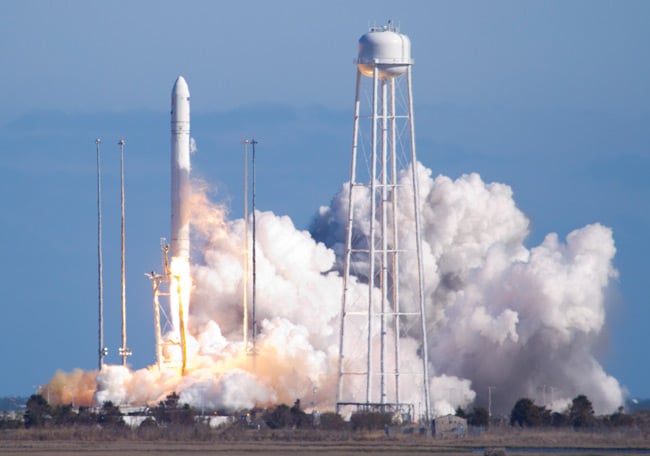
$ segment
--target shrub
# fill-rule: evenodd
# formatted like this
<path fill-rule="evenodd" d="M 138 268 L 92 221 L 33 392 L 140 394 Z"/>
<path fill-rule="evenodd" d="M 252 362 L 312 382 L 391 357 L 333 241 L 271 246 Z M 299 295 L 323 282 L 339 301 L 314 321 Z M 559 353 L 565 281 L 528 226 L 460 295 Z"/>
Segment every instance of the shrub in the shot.
<path fill-rule="evenodd" d="M 357 412 L 352 414 L 350 421 L 353 430 L 379 430 L 384 429 L 384 427 L 391 424 L 392 420 L 392 413 L 372 412 Z"/>
<path fill-rule="evenodd" d="M 346 430 L 349 426 L 339 414 L 332 412 L 325 412 L 320 415 L 320 424 L 319 428 L 323 430 L 331 430 L 335 431 Z"/>

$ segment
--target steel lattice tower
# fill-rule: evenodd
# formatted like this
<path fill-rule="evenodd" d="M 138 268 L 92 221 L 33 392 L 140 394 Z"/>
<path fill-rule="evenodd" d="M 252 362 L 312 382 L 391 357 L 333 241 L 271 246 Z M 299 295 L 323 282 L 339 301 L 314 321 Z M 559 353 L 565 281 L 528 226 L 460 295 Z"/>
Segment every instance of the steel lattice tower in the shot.
<path fill-rule="evenodd" d="M 416 405 L 412 402 L 403 402 L 400 381 L 402 375 L 420 375 L 421 392 L 409 391 L 410 397 L 418 396 L 418 405 L 425 409 L 418 414 L 427 421 L 431 418 L 421 242 L 420 220 L 411 74 L 410 40 L 389 22 L 387 26 L 373 27 L 360 38 L 357 68 L 347 221 L 343 267 L 343 284 L 340 332 L 337 401 L 337 413 L 342 407 L 353 406 L 359 410 L 408 413 L 413 418 Z M 418 303 L 403 303 L 400 294 L 400 259 L 409 254 L 409 264 L 417 264 L 417 284 L 408 284 Z M 421 367 L 409 366 L 406 373 L 400 365 L 400 334 L 419 338 Z M 402 160 L 412 179 L 409 188 L 400 187 L 397 174 Z M 401 229 L 415 234 L 413 245 L 399 245 Z M 354 280 L 367 284 L 367 290 L 361 297 L 352 285 Z M 405 196 L 413 194 L 407 208 L 398 206 Z M 370 105 L 363 113 L 361 108 L 363 95 Z M 411 224 L 395 214 L 409 213 Z M 364 344 L 366 350 L 364 363 L 358 360 Z M 357 328 L 363 326 L 365 333 L 361 337 Z"/>

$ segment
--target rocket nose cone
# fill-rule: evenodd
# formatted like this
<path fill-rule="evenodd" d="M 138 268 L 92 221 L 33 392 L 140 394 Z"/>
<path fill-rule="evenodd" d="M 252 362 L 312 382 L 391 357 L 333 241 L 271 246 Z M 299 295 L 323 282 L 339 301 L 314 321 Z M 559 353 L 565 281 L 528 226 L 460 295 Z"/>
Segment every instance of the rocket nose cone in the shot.
<path fill-rule="evenodd" d="M 172 96 L 183 97 L 189 97 L 189 89 L 187 84 L 183 76 L 179 76 L 175 82 L 172 91 Z"/>

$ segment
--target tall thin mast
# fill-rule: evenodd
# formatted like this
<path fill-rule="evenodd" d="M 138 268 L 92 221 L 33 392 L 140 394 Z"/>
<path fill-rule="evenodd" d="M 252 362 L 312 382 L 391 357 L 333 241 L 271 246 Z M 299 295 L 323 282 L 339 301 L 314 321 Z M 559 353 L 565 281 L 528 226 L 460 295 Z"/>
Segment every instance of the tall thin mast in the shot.
<path fill-rule="evenodd" d="M 121 333 L 122 339 L 122 345 L 120 348 L 119 353 L 122 358 L 122 365 L 127 366 L 127 358 L 131 353 L 127 346 L 126 319 L 126 287 L 125 264 L 125 203 L 124 180 L 124 148 L 125 142 L 123 138 L 117 143 L 120 147 L 120 164 L 121 186 L 121 288 L 122 324 L 122 329 Z"/>
<path fill-rule="evenodd" d="M 258 142 L 254 138 L 251 140 L 252 148 L 252 161 L 253 179 L 252 194 L 252 220 L 253 224 L 252 229 L 252 255 L 253 277 L 252 303 L 253 329 L 253 356 L 256 356 L 257 321 L 256 318 L 256 216 L 255 212 L 256 206 L 256 178 L 255 155 L 255 147 Z"/>
<path fill-rule="evenodd" d="M 100 371 L 103 367 L 103 359 L 106 354 L 104 347 L 103 312 L 103 266 L 102 243 L 102 236 L 101 185 L 101 171 L 100 148 L 101 139 L 97 137 L 96 142 L 97 172 L 97 199 L 98 229 L 98 310 L 98 367 Z"/>
<path fill-rule="evenodd" d="M 248 223 L 248 148 L 249 140 L 244 140 L 244 199 L 244 241 L 243 264 L 243 334 L 244 350 L 247 350 L 248 346 L 248 306 L 247 295 L 248 287 L 249 265 L 249 246 Z"/>

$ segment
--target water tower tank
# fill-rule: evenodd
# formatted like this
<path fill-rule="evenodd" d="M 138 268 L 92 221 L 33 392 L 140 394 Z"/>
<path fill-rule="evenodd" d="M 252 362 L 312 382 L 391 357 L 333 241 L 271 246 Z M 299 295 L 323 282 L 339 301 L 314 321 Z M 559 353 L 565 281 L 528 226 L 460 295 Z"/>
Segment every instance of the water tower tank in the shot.
<path fill-rule="evenodd" d="M 359 52 L 357 61 L 357 65 L 360 72 L 366 76 L 373 77 L 373 69 L 376 64 L 378 70 L 378 77 L 381 79 L 388 79 L 397 77 L 405 73 L 408 66 L 413 63 L 410 53 L 411 49 L 410 39 L 406 35 L 402 34 L 395 28 L 389 22 L 389 26 L 377 27 L 372 27 L 369 32 L 363 35 L 359 40 Z"/>

